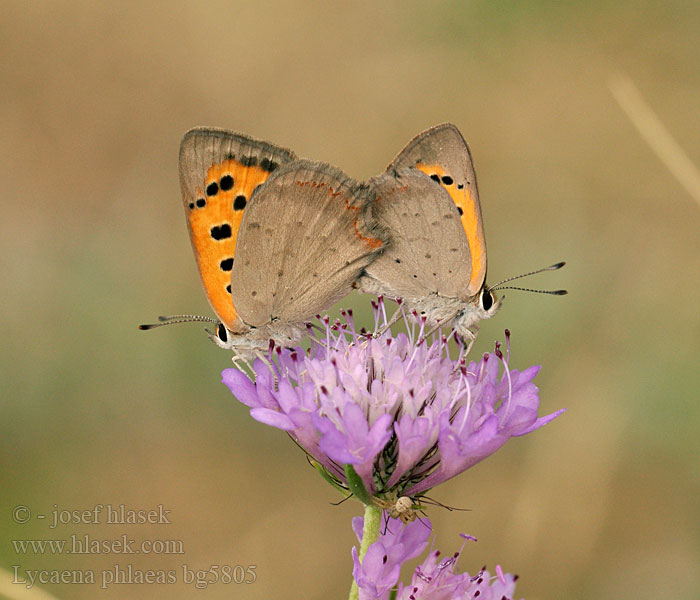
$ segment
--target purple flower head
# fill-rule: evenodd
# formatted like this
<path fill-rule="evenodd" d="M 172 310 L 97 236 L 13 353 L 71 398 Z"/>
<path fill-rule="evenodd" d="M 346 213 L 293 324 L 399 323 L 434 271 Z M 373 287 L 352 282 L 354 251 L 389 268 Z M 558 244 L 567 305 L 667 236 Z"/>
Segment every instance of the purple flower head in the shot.
<path fill-rule="evenodd" d="M 410 584 L 406 586 L 399 584 L 396 600 L 476 600 L 512 600 L 515 589 L 516 576 L 502 571 L 500 564 L 496 568 L 496 574 L 492 576 L 484 567 L 476 575 L 470 576 L 468 572 L 456 573 L 457 559 L 462 550 L 445 559 L 440 560 L 440 551 L 431 551 L 425 560 L 414 571 Z"/>
<path fill-rule="evenodd" d="M 510 438 L 530 433 L 558 416 L 562 411 L 538 418 L 539 399 L 537 387 L 532 382 L 540 367 L 534 366 L 521 371 L 509 368 L 509 332 L 505 357 L 499 347 L 476 361 L 468 362 L 463 349 L 453 358 L 447 342 L 454 332 L 446 336 L 439 332 L 426 341 L 424 327 L 407 320 L 408 333 L 392 336 L 390 329 L 376 336 L 355 330 L 351 311 L 344 312 L 345 323 L 319 319 L 323 333 L 312 339 L 310 350 L 273 348 L 266 360 L 254 361 L 255 382 L 236 369 L 223 370 L 223 381 L 258 421 L 283 429 L 313 458 L 334 485 L 347 489 L 346 465 L 351 465 L 369 493 L 380 501 L 393 503 L 402 497 L 416 498 L 438 484 L 458 474 L 492 454 Z M 375 330 L 383 313 L 383 304 L 375 305 Z"/>
<path fill-rule="evenodd" d="M 439 551 L 431 550 L 425 559 L 414 571 L 409 584 L 398 583 L 401 566 L 406 562 L 419 556 L 426 549 L 432 525 L 428 519 L 417 520 L 404 525 L 398 519 L 389 519 L 377 541 L 370 545 L 362 561 L 358 557 L 357 549 L 353 547 L 352 554 L 354 564 L 353 576 L 358 588 L 360 600 L 385 600 L 391 597 L 392 590 L 396 590 L 396 600 L 440 600 L 463 599 L 495 600 L 512 599 L 517 576 L 506 574 L 497 565 L 495 577 L 483 568 L 475 576 L 457 572 L 457 561 L 467 541 L 477 541 L 474 537 L 462 534 L 463 544 L 459 551 L 443 559 Z M 353 520 L 353 529 L 360 540 L 364 519 L 358 517 Z"/>
<path fill-rule="evenodd" d="M 387 598 L 398 582 L 401 566 L 407 561 L 419 556 L 426 548 L 431 530 L 431 525 L 428 519 L 417 520 L 405 525 L 398 519 L 387 519 L 379 539 L 370 546 L 361 562 L 356 547 L 352 548 L 353 568 L 353 577 L 358 586 L 360 599 Z M 353 528 L 360 541 L 362 536 L 363 517 L 356 517 L 353 521 Z"/>

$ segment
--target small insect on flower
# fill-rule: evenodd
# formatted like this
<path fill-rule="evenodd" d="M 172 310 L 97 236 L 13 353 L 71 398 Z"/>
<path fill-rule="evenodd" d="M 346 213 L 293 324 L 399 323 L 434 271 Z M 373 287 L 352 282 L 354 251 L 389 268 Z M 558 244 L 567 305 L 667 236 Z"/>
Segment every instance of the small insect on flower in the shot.
<path fill-rule="evenodd" d="M 401 496 L 394 501 L 394 502 L 375 497 L 373 499 L 373 503 L 377 506 L 387 511 L 389 518 L 396 519 L 400 519 L 405 524 L 412 522 L 418 517 L 414 507 L 413 501 L 408 496 Z"/>

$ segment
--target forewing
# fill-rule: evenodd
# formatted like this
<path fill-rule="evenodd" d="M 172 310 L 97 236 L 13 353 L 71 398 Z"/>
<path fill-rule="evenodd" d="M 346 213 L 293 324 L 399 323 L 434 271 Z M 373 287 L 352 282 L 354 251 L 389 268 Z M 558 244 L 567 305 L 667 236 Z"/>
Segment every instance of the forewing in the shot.
<path fill-rule="evenodd" d="M 295 155 L 290 151 L 242 134 L 211 128 L 195 128 L 186 133 L 180 146 L 180 180 L 189 233 L 206 296 L 216 314 L 229 330 L 239 332 L 242 326 L 232 302 L 231 293 L 232 280 L 231 273 L 240 223 L 246 207 L 253 193 L 278 167 L 295 159 Z"/>
<path fill-rule="evenodd" d="M 448 193 L 460 213 L 460 219 L 469 244 L 471 260 L 467 286 L 463 293 L 467 297 L 472 296 L 480 290 L 485 280 L 487 267 L 486 254 L 486 246 L 476 176 L 469 148 L 459 130 L 453 124 L 445 123 L 426 130 L 417 136 L 404 148 L 387 169 L 388 173 L 406 167 L 421 170 Z"/>
<path fill-rule="evenodd" d="M 383 253 L 365 269 L 367 274 L 381 284 L 381 291 L 389 296 L 407 299 L 419 299 L 435 293 L 445 297 L 465 299 L 463 295 L 468 283 L 469 248 L 460 222 L 458 210 L 448 193 L 424 174 L 414 169 L 400 169 L 393 175 L 386 174 L 370 179 L 370 185 L 375 194 L 374 212 L 380 225 L 388 230 L 391 242 Z"/>
<path fill-rule="evenodd" d="M 335 302 L 350 292 L 357 277 L 383 247 L 386 237 L 374 224 L 371 214 L 372 207 L 367 187 L 359 185 L 339 170 L 329 165 L 307 161 L 297 161 L 278 170 L 254 196 L 244 216 L 239 235 L 232 277 L 238 284 L 233 293 L 234 306 L 245 323 L 256 327 L 279 320 L 285 323 L 300 323 L 327 309 Z"/>

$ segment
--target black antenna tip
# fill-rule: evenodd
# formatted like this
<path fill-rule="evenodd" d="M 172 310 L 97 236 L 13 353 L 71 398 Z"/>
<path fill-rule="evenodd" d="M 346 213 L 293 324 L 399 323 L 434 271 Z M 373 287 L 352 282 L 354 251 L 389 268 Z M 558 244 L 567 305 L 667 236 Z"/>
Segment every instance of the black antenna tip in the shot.
<path fill-rule="evenodd" d="M 561 261 L 561 262 L 555 264 L 550 267 L 549 266 L 549 270 L 556 270 L 562 268 L 566 263 L 565 261 Z"/>
<path fill-rule="evenodd" d="M 568 293 L 568 291 L 563 289 L 561 290 L 555 290 L 551 292 L 552 294 L 557 295 L 567 295 Z"/>
<path fill-rule="evenodd" d="M 142 324 L 138 326 L 139 331 L 140 330 L 148 330 L 153 328 L 155 326 L 147 324 Z"/>

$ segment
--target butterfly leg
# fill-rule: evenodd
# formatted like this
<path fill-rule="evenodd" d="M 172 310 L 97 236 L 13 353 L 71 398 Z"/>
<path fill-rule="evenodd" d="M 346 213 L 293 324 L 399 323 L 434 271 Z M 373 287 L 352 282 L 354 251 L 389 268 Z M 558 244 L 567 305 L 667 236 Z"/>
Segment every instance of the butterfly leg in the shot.
<path fill-rule="evenodd" d="M 459 349 L 458 364 L 466 364 L 466 358 L 469 354 L 476 339 L 478 332 L 478 326 L 473 326 L 476 331 L 473 331 L 469 329 L 464 329 L 455 334 L 455 336 Z M 458 371 L 460 367 L 456 365 L 454 373 Z"/>
<path fill-rule="evenodd" d="M 246 370 L 245 366 L 249 366 L 247 362 L 237 353 L 235 349 L 233 349 L 233 355 L 231 360 L 236 368 L 240 371 L 245 372 Z"/>
<path fill-rule="evenodd" d="M 468 356 L 477 337 L 478 326 L 476 332 L 469 330 L 470 329 L 465 330 L 466 335 L 463 335 L 459 338 L 461 339 L 464 351 L 463 355 L 464 357 Z M 464 337 L 469 337 L 469 342 L 465 344 L 464 341 Z"/>
<path fill-rule="evenodd" d="M 396 310 L 386 324 L 373 333 L 373 338 L 377 338 L 381 336 L 389 330 L 393 324 L 394 324 L 400 319 L 403 314 L 401 305 L 399 305 Z"/>
<path fill-rule="evenodd" d="M 271 362 L 260 350 L 256 350 L 255 353 L 256 357 L 260 359 L 268 368 L 272 376 L 274 383 L 274 388 L 276 392 L 278 389 L 278 378 L 276 373 Z"/>
<path fill-rule="evenodd" d="M 446 319 L 439 322 L 429 331 L 423 335 L 423 339 L 427 339 L 435 333 L 442 327 L 450 323 L 454 320 L 458 313 L 456 312 Z"/>

